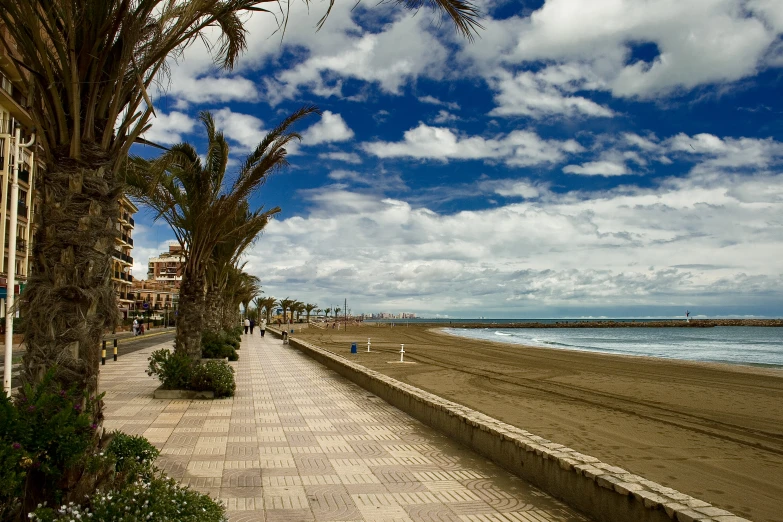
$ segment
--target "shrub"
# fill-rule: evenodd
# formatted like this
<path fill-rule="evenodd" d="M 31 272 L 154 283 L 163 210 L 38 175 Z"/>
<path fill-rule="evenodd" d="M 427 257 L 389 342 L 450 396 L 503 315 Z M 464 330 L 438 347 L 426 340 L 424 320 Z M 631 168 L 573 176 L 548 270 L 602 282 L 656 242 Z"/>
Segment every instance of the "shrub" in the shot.
<path fill-rule="evenodd" d="M 94 475 L 96 481 L 102 475 L 100 467 L 106 468 L 107 464 L 93 453 L 99 442 L 96 434 L 97 424 L 92 423 L 101 397 L 90 398 L 77 393 L 74 389 L 62 390 L 53 380 L 55 369 L 51 369 L 36 386 L 26 385 L 12 403 L 4 394 L 0 394 L 0 519 L 9 519 L 22 507 L 20 498 L 26 502 L 59 501 L 78 488 L 84 471 Z"/>
<path fill-rule="evenodd" d="M 154 351 L 149 358 L 149 366 L 146 371 L 149 376 L 156 375 L 163 384 L 164 389 L 175 389 L 201 391 L 213 391 L 217 397 L 232 396 L 235 390 L 234 370 L 223 361 L 210 361 L 195 364 L 184 354 L 173 353 L 165 349 Z"/>
<path fill-rule="evenodd" d="M 235 350 L 239 343 L 234 344 L 228 333 L 224 332 L 216 332 L 207 330 L 202 333 L 202 357 L 218 359 L 227 358 L 232 361 L 238 360 L 238 355 Z"/>
<path fill-rule="evenodd" d="M 134 436 L 126 434 L 122 432 L 114 432 L 110 441 L 106 449 L 106 454 L 115 460 L 116 470 L 121 472 L 134 471 L 141 473 L 152 470 L 152 465 L 161 452 L 145 438 L 141 436 Z"/>
<path fill-rule="evenodd" d="M 221 397 L 234 396 L 235 388 L 234 369 L 222 361 L 207 361 L 194 367 L 192 377 L 190 389 L 198 391 L 213 391 L 216 397 Z"/>
<path fill-rule="evenodd" d="M 225 522 L 227 519 L 224 507 L 209 497 L 179 485 L 172 479 L 158 475 L 146 480 L 141 479 L 119 488 L 96 492 L 89 497 L 84 505 L 70 504 L 64 505 L 57 509 L 41 507 L 29 515 L 29 520 L 39 522 L 62 522 L 78 520 L 89 520 L 127 522 L 135 522 L 144 520 L 161 521 L 165 520 L 184 522 Z"/>
<path fill-rule="evenodd" d="M 153 352 L 149 358 L 149 365 L 146 373 L 151 376 L 156 375 L 162 383 L 164 389 L 188 389 L 191 378 L 193 363 L 186 354 L 173 352 L 166 349 L 161 349 Z"/>

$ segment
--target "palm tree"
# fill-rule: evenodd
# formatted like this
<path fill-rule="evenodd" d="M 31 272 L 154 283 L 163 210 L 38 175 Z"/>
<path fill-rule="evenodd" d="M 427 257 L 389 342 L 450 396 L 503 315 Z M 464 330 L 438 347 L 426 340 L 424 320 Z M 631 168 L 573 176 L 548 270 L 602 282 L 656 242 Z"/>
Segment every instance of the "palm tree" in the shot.
<path fill-rule="evenodd" d="M 313 310 L 317 307 L 317 304 L 315 304 L 307 303 L 304 308 L 305 308 L 307 315 L 306 319 L 307 319 L 308 324 L 310 321 L 310 315 Z"/>
<path fill-rule="evenodd" d="M 184 256 L 175 349 L 186 353 L 195 360 L 201 357 L 200 341 L 205 319 L 205 294 L 209 258 L 223 239 L 229 226 L 236 223 L 237 209 L 243 206 L 264 182 L 270 173 L 287 165 L 285 148 L 293 139 L 300 139 L 300 135 L 287 129 L 297 121 L 318 111 L 311 106 L 296 111 L 265 137 L 255 150 L 246 159 L 233 183 L 228 188 L 224 184 L 229 148 L 222 132 L 216 131 L 211 113 L 203 112 L 199 115 L 206 130 L 208 141 L 206 162 L 202 162 L 194 147 L 186 143 L 176 145 L 153 161 L 133 156 L 128 163 L 126 173 L 131 194 L 155 210 L 157 219 L 162 218 L 169 224 L 183 249 Z M 251 221 L 264 223 L 281 209 L 277 207 L 265 212 L 262 208 L 250 213 Z"/>
<path fill-rule="evenodd" d="M 111 277 L 111 254 L 116 232 L 111 224 L 116 222 L 124 184 L 118 171 L 131 145 L 148 127 L 153 108 L 146 91 L 165 69 L 168 57 L 179 54 L 210 27 L 219 27 L 221 32 L 213 56 L 223 68 L 231 68 L 247 42 L 241 14 L 254 10 L 262 0 L 192 0 L 186 3 L 155 0 L 4 0 L 0 13 L 5 32 L 0 36 L 0 46 L 26 76 L 29 112 L 37 126 L 36 140 L 45 169 L 39 172 L 44 202 L 35 218 L 38 225 L 33 244 L 34 267 L 21 302 L 25 350 L 21 379 L 23 383 L 34 383 L 51 367 L 57 366 L 55 379 L 65 388 L 74 385 L 95 395 L 100 358 L 97 348 L 105 329 L 114 327 L 119 319 Z"/>
<path fill-rule="evenodd" d="M 246 201 L 236 209 L 233 218 L 225 222 L 225 230 L 220 232 L 221 239 L 211 253 L 207 273 L 207 289 L 208 295 L 206 325 L 213 330 L 228 327 L 226 303 L 233 300 L 234 294 L 242 298 L 240 301 L 247 312 L 250 301 L 261 291 L 258 278 L 245 274 L 237 264 L 241 256 L 249 246 L 251 246 L 270 220 L 266 212 L 250 212 L 249 205 Z M 235 278 L 233 291 L 226 291 L 231 276 Z"/>
<path fill-rule="evenodd" d="M 283 312 L 283 323 L 287 323 L 287 311 L 291 306 L 294 302 L 294 301 L 288 298 L 284 298 L 286 299 L 282 299 L 278 300 L 277 304 L 282 308 Z"/>
<path fill-rule="evenodd" d="M 272 310 L 275 306 L 277 301 L 274 297 L 267 297 L 263 302 L 266 314 L 267 322 L 271 322 L 271 314 Z"/>

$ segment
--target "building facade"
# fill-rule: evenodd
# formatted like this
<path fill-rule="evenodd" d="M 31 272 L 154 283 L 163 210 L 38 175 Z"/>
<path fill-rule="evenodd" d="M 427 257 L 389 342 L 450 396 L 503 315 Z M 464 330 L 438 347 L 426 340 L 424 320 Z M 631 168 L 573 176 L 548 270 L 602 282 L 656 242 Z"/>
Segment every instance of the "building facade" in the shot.
<path fill-rule="evenodd" d="M 7 278 L 9 258 L 8 246 L 11 234 L 16 234 L 15 293 L 19 294 L 23 290 L 28 277 L 31 265 L 30 252 L 30 242 L 33 236 L 32 221 L 35 205 L 39 203 L 35 191 L 35 179 L 42 167 L 36 158 L 38 148 L 34 145 L 28 149 L 20 149 L 20 157 L 21 163 L 18 175 L 18 201 L 17 208 L 11 209 L 11 187 L 14 163 L 15 127 L 20 125 L 22 142 L 26 142 L 31 135 L 34 124 L 28 111 L 28 102 L 25 94 L 22 74 L 4 48 L 0 45 L 0 173 L 2 192 L 2 205 L 0 205 L 0 237 L 4 245 L 2 265 L 0 265 L 0 316 L 5 317 L 5 304 L 7 293 Z M 16 230 L 10 231 L 10 218 L 12 211 L 17 214 Z M 5 28 L 0 25 L 0 31 L 5 32 Z"/>
<path fill-rule="evenodd" d="M 131 292 L 131 288 L 134 281 L 132 274 L 133 259 L 132 255 L 133 245 L 133 231 L 135 227 L 134 215 L 139 209 L 131 202 L 127 196 L 123 196 L 120 201 L 118 221 L 115 225 L 116 235 L 114 248 L 112 252 L 112 283 L 117 294 L 118 306 L 124 318 L 129 317 L 129 313 L 135 308 L 135 299 Z"/>
<path fill-rule="evenodd" d="M 178 305 L 178 286 L 165 282 L 150 280 L 133 280 L 130 290 L 130 294 L 133 298 L 135 311 L 133 315 L 137 315 L 146 316 L 148 313 L 152 319 L 164 319 L 167 315 L 170 320 L 175 313 Z"/>
<path fill-rule="evenodd" d="M 155 281 L 179 288 L 182 278 L 182 271 L 184 263 L 184 255 L 182 247 L 178 244 L 170 244 L 168 252 L 161 253 L 158 257 L 149 258 L 147 280 Z"/>

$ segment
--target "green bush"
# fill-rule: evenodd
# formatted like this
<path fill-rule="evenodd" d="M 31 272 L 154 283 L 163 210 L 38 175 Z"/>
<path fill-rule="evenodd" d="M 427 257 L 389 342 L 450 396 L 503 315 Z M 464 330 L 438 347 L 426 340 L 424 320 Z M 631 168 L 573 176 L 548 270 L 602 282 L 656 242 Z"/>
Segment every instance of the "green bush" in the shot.
<path fill-rule="evenodd" d="M 232 396 L 235 390 L 234 370 L 223 361 L 207 361 L 203 363 L 194 363 L 184 354 L 173 353 L 165 348 L 152 353 L 148 360 L 150 365 L 146 371 L 149 376 L 156 375 L 165 389 L 173 389 L 203 391 L 214 391 L 217 397 Z"/>
<path fill-rule="evenodd" d="M 53 380 L 55 370 L 51 369 L 36 387 L 26 385 L 12 402 L 4 394 L 0 394 L 0 520 L 11 518 L 22 507 L 20 500 L 33 501 L 58 501 L 77 487 L 82 471 L 93 472 L 98 459 L 93 450 L 98 445 L 97 426 L 93 421 L 95 408 L 102 397 L 90 398 L 77 393 L 73 390 L 62 390 Z"/>
<path fill-rule="evenodd" d="M 188 389 L 191 377 L 193 363 L 188 356 L 182 353 L 178 353 L 165 349 L 161 349 L 153 352 L 149 358 L 149 365 L 146 373 L 151 376 L 156 375 L 161 382 L 164 389 Z"/>
<path fill-rule="evenodd" d="M 194 367 L 192 377 L 190 389 L 198 391 L 213 391 L 216 397 L 224 397 L 233 396 L 236 388 L 233 368 L 222 361 L 207 361 Z"/>
<path fill-rule="evenodd" d="M 239 360 L 236 351 L 239 343 L 234 344 L 233 340 L 227 332 L 217 332 L 207 330 L 202 333 L 202 358 L 218 359 L 227 358 L 231 361 Z"/>
<path fill-rule="evenodd" d="M 114 432 L 110 441 L 106 449 L 106 454 L 110 457 L 114 459 L 117 471 L 123 472 L 131 470 L 136 470 L 140 472 L 148 470 L 152 471 L 152 465 L 161 452 L 145 438 L 141 436 L 134 436 L 126 434 L 122 432 Z"/>
<path fill-rule="evenodd" d="M 37 522 L 69 522 L 79 520 L 84 521 L 88 520 L 122 522 L 137 522 L 142 520 L 192 522 L 227 522 L 225 507 L 207 496 L 179 485 L 175 480 L 161 476 L 155 476 L 147 480 L 140 479 L 120 488 L 98 491 L 88 497 L 84 505 L 70 503 L 55 509 L 42 506 L 29 516 L 29 520 Z"/>

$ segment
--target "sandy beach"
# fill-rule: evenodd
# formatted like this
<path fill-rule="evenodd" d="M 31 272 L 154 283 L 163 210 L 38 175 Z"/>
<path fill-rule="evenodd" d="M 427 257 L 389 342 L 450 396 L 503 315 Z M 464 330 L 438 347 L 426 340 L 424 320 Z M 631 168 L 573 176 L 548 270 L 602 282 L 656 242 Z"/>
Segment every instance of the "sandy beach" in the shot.
<path fill-rule="evenodd" d="M 783 521 L 783 370 L 622 356 L 484 342 L 451 336 L 429 326 L 350 326 L 347 331 L 313 329 L 298 331 L 294 335 L 360 362 L 368 367 L 590 455 L 758 522 Z M 405 344 L 405 359 L 417 364 L 397 364 L 401 342 Z M 350 342 L 358 342 L 359 354 L 350 355 Z M 367 338 L 372 338 L 372 353 L 366 353 Z"/>

